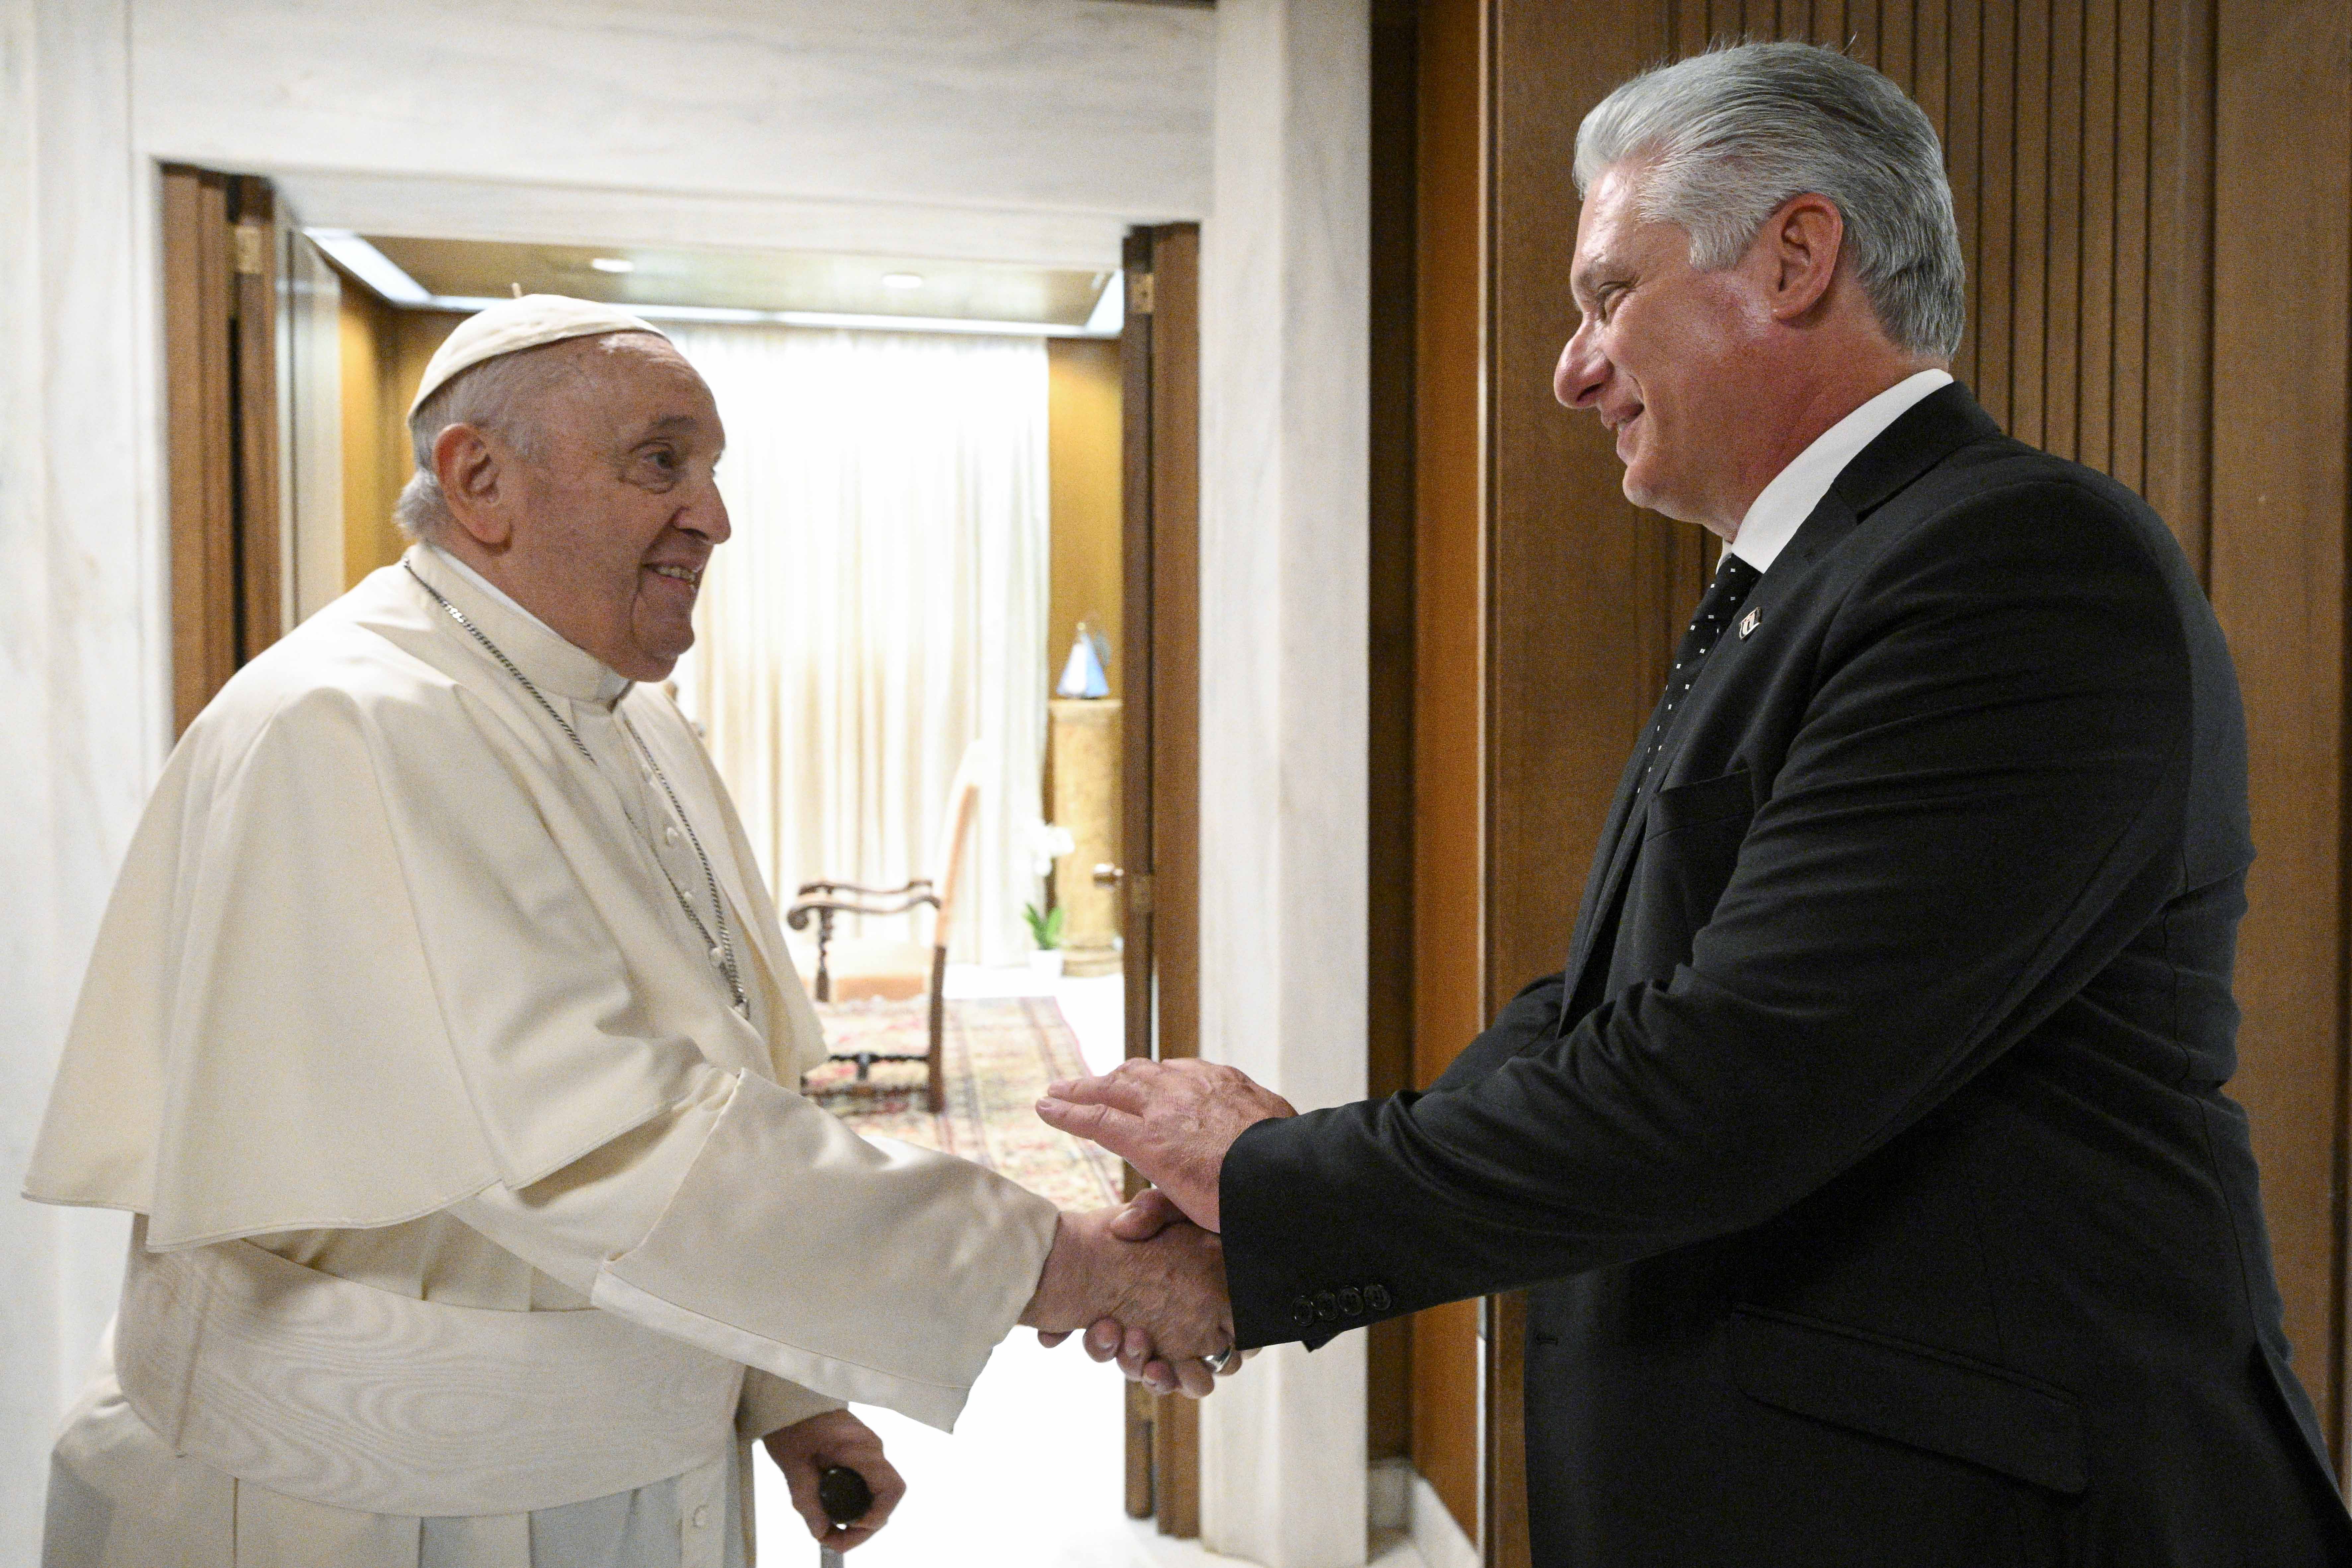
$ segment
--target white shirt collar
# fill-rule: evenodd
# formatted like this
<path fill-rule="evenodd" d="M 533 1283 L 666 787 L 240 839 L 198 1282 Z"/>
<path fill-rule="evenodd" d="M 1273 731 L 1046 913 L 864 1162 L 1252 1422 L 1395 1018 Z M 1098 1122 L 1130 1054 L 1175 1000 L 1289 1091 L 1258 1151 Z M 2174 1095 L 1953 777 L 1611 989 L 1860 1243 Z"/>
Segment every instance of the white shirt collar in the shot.
<path fill-rule="evenodd" d="M 1750 506 L 1727 550 L 1763 573 L 1767 570 L 1823 498 L 1840 473 L 1874 440 L 1913 406 L 1954 380 L 1948 372 L 1933 369 L 1916 373 L 1865 402 L 1825 432 L 1771 479 Z"/>
<path fill-rule="evenodd" d="M 539 681 L 576 700 L 594 701 L 609 708 L 630 690 L 634 683 L 579 648 L 457 555 L 428 542 L 419 540 L 417 549 L 429 555 L 433 565 L 443 568 L 498 605 L 520 618 L 524 625 L 551 640 L 562 668 L 541 668 L 533 671 Z"/>

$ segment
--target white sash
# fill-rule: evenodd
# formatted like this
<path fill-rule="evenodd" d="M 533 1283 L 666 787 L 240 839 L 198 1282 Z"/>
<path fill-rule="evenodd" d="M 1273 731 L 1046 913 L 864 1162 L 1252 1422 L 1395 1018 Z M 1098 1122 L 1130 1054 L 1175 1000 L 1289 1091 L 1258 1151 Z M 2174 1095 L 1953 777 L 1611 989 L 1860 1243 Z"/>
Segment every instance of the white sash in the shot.
<path fill-rule="evenodd" d="M 325 1505 L 372 1513 L 434 1517 L 521 1513 L 631 1490 L 723 1458 L 730 1452 L 742 1367 L 598 1310 L 534 1312 L 460 1308 L 401 1297 L 303 1268 L 242 1241 L 158 1255 L 132 1246 L 117 1331 L 117 1376 L 133 1409 L 177 1451 L 255 1485 Z"/>

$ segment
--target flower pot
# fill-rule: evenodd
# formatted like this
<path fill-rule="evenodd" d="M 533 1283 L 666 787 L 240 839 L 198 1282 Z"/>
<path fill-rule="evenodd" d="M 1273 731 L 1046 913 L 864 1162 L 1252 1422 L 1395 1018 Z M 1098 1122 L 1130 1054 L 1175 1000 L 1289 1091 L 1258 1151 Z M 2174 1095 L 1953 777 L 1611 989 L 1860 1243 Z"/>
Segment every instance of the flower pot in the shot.
<path fill-rule="evenodd" d="M 1058 949 L 1034 950 L 1028 956 L 1028 962 L 1033 973 L 1044 977 L 1057 978 L 1063 974 L 1065 954 Z"/>

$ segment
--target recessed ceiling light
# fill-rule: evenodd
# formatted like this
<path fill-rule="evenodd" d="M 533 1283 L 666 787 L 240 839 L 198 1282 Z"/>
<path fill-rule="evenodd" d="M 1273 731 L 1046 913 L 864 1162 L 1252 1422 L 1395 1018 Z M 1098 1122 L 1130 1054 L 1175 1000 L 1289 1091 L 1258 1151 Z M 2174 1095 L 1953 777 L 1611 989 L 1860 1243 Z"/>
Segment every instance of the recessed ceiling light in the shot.
<path fill-rule="evenodd" d="M 925 280 L 921 275 L 906 272 L 894 272 L 883 275 L 881 281 L 886 288 L 901 290 L 909 290 L 923 288 Z"/>
<path fill-rule="evenodd" d="M 607 257 L 595 257 L 589 261 L 592 268 L 601 272 L 612 274 L 623 274 L 634 271 L 635 263 L 626 258 Z"/>

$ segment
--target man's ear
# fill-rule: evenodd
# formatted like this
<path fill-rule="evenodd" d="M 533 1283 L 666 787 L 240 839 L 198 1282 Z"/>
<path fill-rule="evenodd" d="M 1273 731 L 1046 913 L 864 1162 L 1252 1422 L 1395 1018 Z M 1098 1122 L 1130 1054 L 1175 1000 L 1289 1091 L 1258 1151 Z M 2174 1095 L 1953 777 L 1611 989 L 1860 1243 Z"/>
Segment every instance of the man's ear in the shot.
<path fill-rule="evenodd" d="M 1814 310 L 1830 291 L 1843 250 L 1843 216 L 1834 203 L 1817 193 L 1802 193 L 1790 198 L 1768 219 L 1758 240 L 1764 251 L 1765 275 L 1772 317 L 1784 324 L 1793 324 Z"/>
<path fill-rule="evenodd" d="M 457 423 L 443 429 L 436 439 L 433 450 L 436 478 L 447 509 L 459 527 L 483 545 L 496 547 L 507 543 L 513 528 L 507 511 L 512 476 L 507 472 L 502 451 L 473 426 Z"/>

